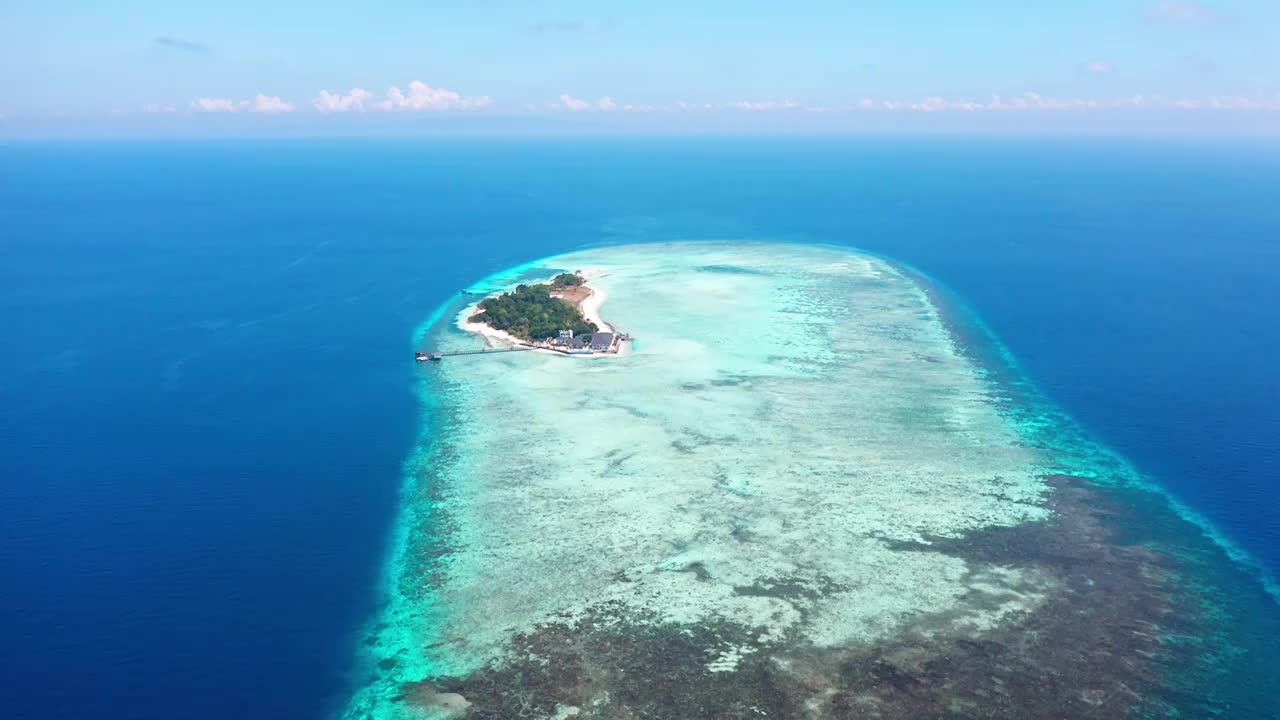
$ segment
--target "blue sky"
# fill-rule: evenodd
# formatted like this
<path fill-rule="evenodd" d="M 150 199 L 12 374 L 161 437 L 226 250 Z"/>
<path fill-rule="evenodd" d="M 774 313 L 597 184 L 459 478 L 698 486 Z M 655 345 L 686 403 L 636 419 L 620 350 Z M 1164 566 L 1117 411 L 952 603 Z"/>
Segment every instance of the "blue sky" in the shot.
<path fill-rule="evenodd" d="M 341 4 L 228 0 L 217 2 L 6 0 L 0 18 L 0 134 L 76 133 L 481 132 L 859 131 L 868 129 L 1129 130 L 1208 132 L 1280 132 L 1280 4 L 1272 0 L 1078 0 L 1074 2 L 866 2 L 800 1 L 615 2 L 484 0 L 461 3 L 399 2 Z"/>

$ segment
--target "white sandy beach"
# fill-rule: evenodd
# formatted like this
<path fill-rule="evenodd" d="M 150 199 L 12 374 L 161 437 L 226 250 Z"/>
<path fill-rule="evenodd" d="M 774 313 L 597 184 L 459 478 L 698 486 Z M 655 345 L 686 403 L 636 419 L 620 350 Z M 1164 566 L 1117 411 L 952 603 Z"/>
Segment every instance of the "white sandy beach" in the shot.
<path fill-rule="evenodd" d="M 596 324 L 601 331 L 608 332 L 617 332 L 615 328 L 604 320 L 600 314 L 600 308 L 607 299 L 608 295 L 599 285 L 592 285 L 590 281 L 594 278 L 599 276 L 599 269 L 591 268 L 580 271 L 584 281 L 583 287 L 589 290 L 590 294 L 579 305 L 585 319 Z"/>
<path fill-rule="evenodd" d="M 472 322 L 466 319 L 473 315 L 476 311 L 478 303 L 468 307 L 458 324 L 460 329 L 481 335 L 485 340 L 487 346 L 498 348 L 512 346 L 530 346 L 528 343 L 504 331 L 496 329 L 484 323 Z"/>

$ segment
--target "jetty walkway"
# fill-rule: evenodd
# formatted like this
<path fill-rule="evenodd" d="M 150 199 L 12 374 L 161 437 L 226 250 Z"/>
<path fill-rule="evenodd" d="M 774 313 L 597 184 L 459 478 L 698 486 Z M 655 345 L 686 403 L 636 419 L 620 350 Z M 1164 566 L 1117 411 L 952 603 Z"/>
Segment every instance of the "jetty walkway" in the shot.
<path fill-rule="evenodd" d="M 532 351 L 537 348 L 521 346 L 514 346 L 503 349 L 485 349 L 467 350 L 447 351 L 443 352 L 439 351 L 420 351 L 415 354 L 418 361 L 437 361 L 447 357 L 474 355 L 497 354 L 504 354 L 514 352 Z"/>

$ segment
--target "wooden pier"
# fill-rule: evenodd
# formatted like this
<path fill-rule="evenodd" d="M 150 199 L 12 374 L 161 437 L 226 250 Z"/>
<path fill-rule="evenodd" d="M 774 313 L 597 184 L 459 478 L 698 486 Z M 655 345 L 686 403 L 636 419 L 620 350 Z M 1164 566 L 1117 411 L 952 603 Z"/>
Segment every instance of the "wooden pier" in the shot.
<path fill-rule="evenodd" d="M 476 355 L 485 355 L 504 354 L 515 352 L 531 351 L 537 348 L 521 346 L 515 346 L 503 349 L 488 349 L 466 350 L 448 351 L 444 352 L 436 351 L 420 351 L 416 353 L 416 360 L 420 362 L 427 361 L 439 361 L 446 357 Z"/>

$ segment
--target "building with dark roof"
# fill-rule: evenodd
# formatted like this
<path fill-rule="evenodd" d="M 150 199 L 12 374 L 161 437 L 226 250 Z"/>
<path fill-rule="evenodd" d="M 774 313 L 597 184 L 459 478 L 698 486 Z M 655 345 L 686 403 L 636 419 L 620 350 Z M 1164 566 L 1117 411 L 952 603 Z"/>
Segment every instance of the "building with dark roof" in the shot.
<path fill-rule="evenodd" d="M 611 349 L 617 337 L 615 333 L 607 332 L 585 333 L 568 336 L 565 332 L 561 332 L 560 337 L 556 338 L 553 343 L 571 350 L 589 350 L 599 352 L 607 351 Z"/>

